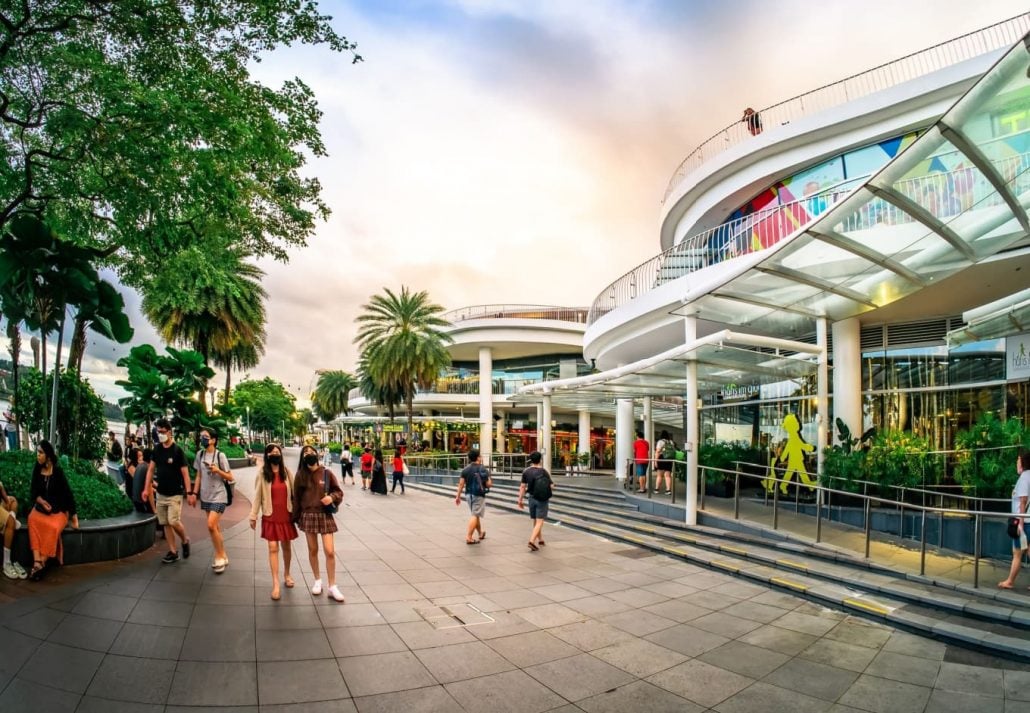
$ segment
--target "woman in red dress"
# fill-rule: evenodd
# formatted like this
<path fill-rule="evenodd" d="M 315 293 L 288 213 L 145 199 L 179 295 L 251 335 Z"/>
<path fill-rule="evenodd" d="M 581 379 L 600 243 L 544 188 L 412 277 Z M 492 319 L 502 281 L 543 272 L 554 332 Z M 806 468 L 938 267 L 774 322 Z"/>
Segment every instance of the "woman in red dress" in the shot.
<path fill-rule="evenodd" d="M 257 476 L 255 486 L 255 496 L 250 515 L 250 527 L 256 529 L 258 512 L 262 512 L 261 537 L 268 541 L 269 561 L 273 584 L 271 600 L 280 600 L 279 559 L 280 544 L 284 553 L 284 573 L 283 582 L 287 588 L 293 588 L 295 583 L 290 574 L 292 555 L 291 541 L 298 537 L 298 532 L 294 524 L 292 515 L 294 478 L 283 462 L 281 448 L 278 444 L 270 443 L 265 446 L 263 464 Z"/>

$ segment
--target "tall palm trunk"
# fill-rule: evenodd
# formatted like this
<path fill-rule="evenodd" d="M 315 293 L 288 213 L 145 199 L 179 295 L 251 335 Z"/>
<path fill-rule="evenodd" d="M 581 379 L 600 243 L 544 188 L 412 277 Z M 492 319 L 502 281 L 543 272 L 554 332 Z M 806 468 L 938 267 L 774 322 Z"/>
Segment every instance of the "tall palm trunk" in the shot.
<path fill-rule="evenodd" d="M 86 346 L 86 321 L 81 315 L 77 315 L 75 319 L 74 331 L 70 344 L 67 364 L 69 369 L 73 370 L 77 378 L 81 378 L 81 366 Z"/>
<path fill-rule="evenodd" d="M 225 388 L 223 396 L 223 405 L 228 405 L 231 383 L 231 364 L 227 363 L 225 367 L 226 369 L 226 379 Z"/>
<path fill-rule="evenodd" d="M 406 397 L 407 415 L 407 432 L 409 435 L 413 433 L 413 397 L 414 387 L 407 389 Z"/>

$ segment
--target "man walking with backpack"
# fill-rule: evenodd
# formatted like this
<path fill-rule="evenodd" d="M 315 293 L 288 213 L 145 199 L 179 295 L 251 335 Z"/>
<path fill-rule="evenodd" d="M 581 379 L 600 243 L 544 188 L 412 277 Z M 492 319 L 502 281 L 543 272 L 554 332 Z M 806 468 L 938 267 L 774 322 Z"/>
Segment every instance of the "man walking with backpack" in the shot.
<path fill-rule="evenodd" d="M 518 498 L 518 506 L 520 510 L 524 508 L 524 497 L 528 495 L 529 515 L 533 523 L 533 527 L 530 538 L 527 544 L 531 551 L 536 551 L 546 544 L 542 537 L 542 531 L 548 512 L 549 501 L 553 493 L 554 484 L 548 471 L 540 466 L 542 459 L 542 455 L 539 451 L 535 451 L 529 455 L 530 467 L 526 468 L 523 473 Z"/>
<path fill-rule="evenodd" d="M 459 478 L 455 501 L 456 506 L 460 505 L 463 489 L 467 492 L 471 514 L 466 533 L 466 544 L 476 544 L 485 539 L 485 532 L 482 526 L 482 518 L 485 514 L 485 504 L 486 496 L 492 484 L 489 472 L 482 464 L 479 451 L 474 449 L 468 453 L 469 463 L 462 471 Z M 472 538 L 477 531 L 479 536 L 478 540 Z"/>

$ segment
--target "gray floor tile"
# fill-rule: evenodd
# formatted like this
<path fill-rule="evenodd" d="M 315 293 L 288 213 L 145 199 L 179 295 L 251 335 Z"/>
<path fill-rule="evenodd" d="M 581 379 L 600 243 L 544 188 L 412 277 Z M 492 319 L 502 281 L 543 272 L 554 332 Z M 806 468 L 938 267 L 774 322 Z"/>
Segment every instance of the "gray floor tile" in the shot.
<path fill-rule="evenodd" d="M 328 701 L 264 705 L 260 706 L 260 713 L 357 713 L 357 709 L 352 699 L 338 699 Z M 221 710 L 214 713 L 222 713 Z"/>
<path fill-rule="evenodd" d="M 602 617 L 613 614 L 624 612 L 626 609 L 626 605 L 603 595 L 592 595 L 581 598 L 563 601 L 564 605 L 574 610 L 592 617 Z"/>
<path fill-rule="evenodd" d="M 606 623 L 636 636 L 645 636 L 675 626 L 677 622 L 647 611 L 639 610 L 633 610 L 603 617 L 602 620 Z"/>
<path fill-rule="evenodd" d="M 355 698 L 435 685 L 437 682 L 414 654 L 410 652 L 399 652 L 364 656 L 360 656 L 337 659 L 339 666 L 351 695 Z"/>
<path fill-rule="evenodd" d="M 823 638 L 815 642 L 801 653 L 801 658 L 860 673 L 863 672 L 876 655 L 876 650 L 861 646 Z"/>
<path fill-rule="evenodd" d="M 578 708 L 591 713 L 627 713 L 631 711 L 648 711 L 648 713 L 702 713 L 704 708 L 644 681 L 637 681 L 576 702 Z"/>
<path fill-rule="evenodd" d="M 387 623 L 387 621 L 379 611 L 376 606 L 370 603 L 346 603 L 348 604 L 322 607 L 317 607 L 316 611 L 324 627 L 357 626 L 367 626 Z M 422 621 L 420 616 L 417 621 Z"/>
<path fill-rule="evenodd" d="M 448 693 L 467 711 L 488 711 L 492 713 L 541 713 L 561 706 L 566 701 L 521 670 L 507 672 L 449 684 L 445 686 Z"/>
<path fill-rule="evenodd" d="M 881 650 L 869 665 L 864 672 L 868 674 L 897 681 L 930 687 L 934 685 L 940 666 L 939 662 L 927 659 Z"/>
<path fill-rule="evenodd" d="M 391 625 L 395 632 L 411 650 L 475 641 L 475 637 L 463 627 L 458 627 L 443 629 L 435 629 L 427 622 L 422 621 Z"/>
<path fill-rule="evenodd" d="M 150 582 L 140 597 L 145 600 L 157 600 L 187 603 L 194 603 L 201 589 L 201 584 L 200 580 L 186 582 L 164 581 L 156 579 Z"/>
<path fill-rule="evenodd" d="M 894 631 L 884 645 L 882 650 L 940 661 L 944 658 L 947 648 L 945 644 L 912 634 L 906 632 Z"/>
<path fill-rule="evenodd" d="M 547 586 L 532 587 L 531 590 L 546 597 L 551 600 L 558 602 L 564 602 L 573 599 L 579 599 L 593 595 L 591 591 L 575 585 L 567 583 L 560 583 Z"/>
<path fill-rule="evenodd" d="M 192 617 L 194 604 L 190 603 L 162 600 L 155 600 L 141 599 L 133 609 L 128 619 L 129 623 L 153 626 L 187 627 Z"/>
<path fill-rule="evenodd" d="M 538 631 L 538 627 L 515 614 L 504 611 L 490 611 L 483 609 L 494 621 L 488 624 L 475 625 L 467 627 L 468 632 L 480 640 L 488 640 L 523 633 Z"/>
<path fill-rule="evenodd" d="M 407 647 L 390 626 L 384 624 L 375 626 L 349 627 L 344 627 L 325 629 L 333 654 L 337 657 L 359 656 L 383 653 L 406 651 Z"/>
<path fill-rule="evenodd" d="M 681 624 L 645 637 L 647 640 L 690 657 L 694 657 L 723 645 L 730 640 L 726 637 L 695 628 L 688 624 Z"/>
<path fill-rule="evenodd" d="M 45 639 L 54 631 L 67 615 L 68 613 L 47 607 L 42 607 L 18 617 L 4 627 L 8 630 L 12 630 L 39 639 Z"/>
<path fill-rule="evenodd" d="M 126 621 L 137 602 L 137 598 L 94 592 L 89 592 L 82 597 L 73 609 L 73 613 L 85 616 L 90 616 L 118 621 Z"/>
<path fill-rule="evenodd" d="M 858 673 L 811 661 L 795 659 L 786 663 L 765 677 L 765 681 L 776 686 L 833 702 L 837 700 L 858 678 Z"/>
<path fill-rule="evenodd" d="M 48 640 L 55 643 L 101 652 L 107 652 L 115 640 L 123 626 L 122 622 L 116 622 L 111 620 L 68 614 L 50 635 Z"/>
<path fill-rule="evenodd" d="M 499 606 L 505 609 L 511 610 L 549 604 L 550 600 L 538 593 L 522 589 L 516 589 L 510 591 L 492 592 L 489 597 Z"/>
<path fill-rule="evenodd" d="M 697 660 L 691 660 L 647 678 L 648 682 L 705 707 L 713 707 L 753 683 L 753 679 L 725 670 Z"/>
<path fill-rule="evenodd" d="M 697 657 L 702 661 L 742 675 L 757 679 L 761 678 L 778 668 L 790 659 L 788 655 L 755 646 L 738 641 L 732 641 Z"/>
<path fill-rule="evenodd" d="M 504 672 L 514 668 L 511 663 L 482 642 L 477 641 L 434 648 L 417 650 L 416 655 L 438 682 L 444 684 L 481 676 Z"/>
<path fill-rule="evenodd" d="M 670 619 L 678 623 L 685 623 L 697 618 L 711 613 L 710 609 L 678 599 L 674 599 L 645 607 L 645 611 Z"/>
<path fill-rule="evenodd" d="M 1005 713 L 1005 701 L 1000 698 L 992 698 L 977 694 L 938 690 L 934 690 L 931 694 L 924 713 Z"/>
<path fill-rule="evenodd" d="M 18 678 L 31 682 L 78 694 L 84 693 L 103 659 L 103 654 L 46 642 L 39 647 L 18 673 Z"/>
<path fill-rule="evenodd" d="M 112 654 L 176 660 L 179 656 L 187 629 L 183 627 L 165 627 L 130 623 L 126 623 L 122 627 L 116 639 L 108 652 Z"/>
<path fill-rule="evenodd" d="M 717 713 L 754 713 L 758 711 L 765 713 L 822 713 L 829 710 L 834 706 L 831 702 L 808 696 L 759 681 L 732 696 L 715 707 Z"/>
<path fill-rule="evenodd" d="M 207 604 L 195 606 L 189 625 L 192 628 L 229 630 L 254 629 L 255 625 L 255 607 L 249 606 L 231 606 Z M 273 608 L 277 611 L 294 611 L 293 607 Z M 261 608 L 263 612 L 267 608 Z"/>
<path fill-rule="evenodd" d="M 579 621 L 583 621 L 588 617 L 555 601 L 549 603 L 536 606 L 517 609 L 513 612 L 540 628 L 557 627 Z"/>
<path fill-rule="evenodd" d="M 179 661 L 167 701 L 168 705 L 191 706 L 245 706 L 258 704 L 258 684 L 255 662 L 201 662 Z"/>
<path fill-rule="evenodd" d="M 204 584 L 199 591 L 196 601 L 197 605 L 228 605 L 251 606 L 255 604 L 255 586 L 217 586 Z"/>
<path fill-rule="evenodd" d="M 404 584 L 382 584 L 362 586 L 361 588 L 369 600 L 377 602 L 396 601 L 401 601 L 419 598 L 422 595 L 412 585 Z"/>
<path fill-rule="evenodd" d="M 935 688 L 953 692 L 978 694 L 989 697 L 1000 697 L 1004 695 L 1003 671 L 983 667 L 952 663 L 946 661 L 941 663 L 937 679 L 935 684 Z"/>
<path fill-rule="evenodd" d="M 723 612 L 715 612 L 691 620 L 690 626 L 733 639 L 744 635 L 760 627 L 761 623 L 740 618 Z"/>
<path fill-rule="evenodd" d="M 683 601 L 715 611 L 723 609 L 740 601 L 742 601 L 734 597 L 722 595 L 710 591 L 704 590 L 692 593 L 679 598 L 679 601 Z"/>
<path fill-rule="evenodd" d="M 4 631 L 3 646 L 4 652 L 0 659 L 0 673 L 6 674 L 13 677 L 22 666 L 29 659 L 42 643 L 39 639 L 13 631 Z"/>
<path fill-rule="evenodd" d="M 634 637 L 629 633 L 603 622 L 592 619 L 549 629 L 549 633 L 583 651 L 589 651 L 629 640 Z"/>
<path fill-rule="evenodd" d="M 359 713 L 393 713 L 400 711 L 407 713 L 465 713 L 465 711 L 442 686 L 430 687 L 364 697 L 355 699 L 355 704 Z"/>
<path fill-rule="evenodd" d="M 344 683 L 339 667 L 335 659 L 322 660 L 259 662 L 258 669 L 259 700 L 262 706 L 266 705 L 334 700 L 349 697 L 348 687 Z"/>
<path fill-rule="evenodd" d="M 223 630 L 198 628 L 189 628 L 186 634 L 179 657 L 181 661 L 212 662 L 256 662 L 256 635 L 254 629 Z"/>
<path fill-rule="evenodd" d="M 779 627 L 815 636 L 821 637 L 836 626 L 838 622 L 833 619 L 813 615 L 799 611 L 790 612 L 771 623 Z"/>
<path fill-rule="evenodd" d="M 626 641 L 591 651 L 592 655 L 612 665 L 637 677 L 642 678 L 682 663 L 687 657 L 677 652 L 658 645 L 644 639 L 634 638 Z"/>
<path fill-rule="evenodd" d="M 863 675 L 838 699 L 840 703 L 876 713 L 919 713 L 925 709 L 931 689 L 871 676 Z"/>
<path fill-rule="evenodd" d="M 1003 675 L 1004 682 L 1005 696 L 1008 699 L 1030 702 L 1030 672 L 1020 671 L 1005 671 Z"/>
<path fill-rule="evenodd" d="M 137 658 L 108 655 L 104 659 L 90 685 L 87 694 L 92 696 L 119 701 L 127 701 L 148 704 L 164 704 L 172 682 L 176 665 L 175 661 Z"/>
<path fill-rule="evenodd" d="M 451 596 L 469 596 L 475 592 L 461 582 L 454 580 L 446 580 L 448 581 L 427 582 L 411 585 L 424 597 L 430 599 Z M 403 599 L 410 599 L 410 597 L 406 597 Z"/>
<path fill-rule="evenodd" d="M 576 585 L 597 594 L 607 594 L 613 592 L 632 588 L 632 585 L 628 585 L 620 581 L 613 580 L 608 577 L 597 577 L 589 579 L 577 581 Z"/>
<path fill-rule="evenodd" d="M 748 600 L 731 605 L 720 611 L 724 614 L 764 624 L 771 623 L 788 612 L 788 610 L 773 606 L 758 603 L 753 600 Z"/>
<path fill-rule="evenodd" d="M 320 615 L 315 607 L 293 606 L 284 607 L 271 606 L 267 607 L 257 607 L 255 611 L 255 622 L 257 630 L 283 630 L 322 629 L 323 625 Z"/>
<path fill-rule="evenodd" d="M 81 699 L 74 713 L 164 713 L 165 709 L 164 703 L 156 704 L 122 701 L 116 701 L 87 695 Z"/>
<path fill-rule="evenodd" d="M 880 650 L 890 638 L 893 630 L 886 627 L 874 625 L 857 619 L 852 616 L 840 623 L 826 634 L 825 638 L 868 647 Z"/>
<path fill-rule="evenodd" d="M 416 611 L 416 606 L 425 606 L 429 603 L 420 604 L 409 602 L 382 602 L 374 605 L 380 617 L 380 621 L 375 623 L 385 623 L 390 624 L 397 623 L 422 621 L 422 617 Z"/>
<path fill-rule="evenodd" d="M 521 668 L 579 654 L 580 650 L 546 631 L 531 632 L 493 639 L 486 642 L 489 646 L 515 665 Z"/>
<path fill-rule="evenodd" d="M 817 637 L 811 635 L 793 631 L 774 626 L 763 626 L 738 638 L 739 641 L 763 648 L 794 656 L 800 653 L 817 641 Z"/>
<path fill-rule="evenodd" d="M 320 629 L 278 630 L 257 630 L 256 635 L 256 653 L 258 662 L 281 661 L 300 661 L 316 659 L 330 659 L 335 657 L 327 639 L 325 631 Z"/>
<path fill-rule="evenodd" d="M 669 598 L 656 592 L 638 587 L 627 589 L 614 591 L 605 595 L 624 604 L 625 610 L 634 610 L 669 600 Z"/>
<path fill-rule="evenodd" d="M 0 695 L 0 710 L 7 711 L 44 711 L 48 713 L 73 713 L 79 703 L 80 695 L 57 689 L 48 685 L 42 685 L 27 681 L 20 678 L 15 678 L 7 686 Z"/>

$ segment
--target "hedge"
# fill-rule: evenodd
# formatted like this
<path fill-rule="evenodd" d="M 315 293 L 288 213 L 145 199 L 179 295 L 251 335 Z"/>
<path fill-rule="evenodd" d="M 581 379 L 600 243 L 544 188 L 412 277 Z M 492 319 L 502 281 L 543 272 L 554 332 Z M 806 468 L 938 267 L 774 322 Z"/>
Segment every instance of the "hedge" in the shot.
<path fill-rule="evenodd" d="M 61 465 L 67 477 L 75 499 L 80 519 L 88 520 L 113 517 L 130 513 L 133 508 L 127 497 L 108 475 L 99 471 L 90 461 L 61 457 Z M 36 461 L 35 450 L 22 450 L 13 452 L 0 453 L 0 478 L 9 494 L 15 497 L 19 502 L 22 517 L 28 512 L 32 471 Z"/>

